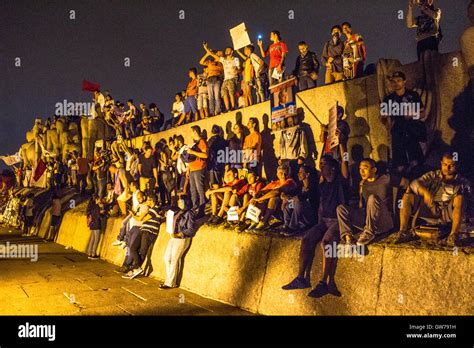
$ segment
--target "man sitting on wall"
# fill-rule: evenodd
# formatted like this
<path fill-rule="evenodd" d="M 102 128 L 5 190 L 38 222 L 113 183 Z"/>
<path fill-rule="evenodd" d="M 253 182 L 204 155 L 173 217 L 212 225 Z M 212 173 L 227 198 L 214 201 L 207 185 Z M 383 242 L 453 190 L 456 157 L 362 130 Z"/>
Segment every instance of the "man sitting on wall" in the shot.
<path fill-rule="evenodd" d="M 457 169 L 457 163 L 453 154 L 448 152 L 443 155 L 440 164 L 441 168 L 435 171 L 430 171 L 419 178 L 412 181 L 407 191 L 403 197 L 400 213 L 400 230 L 396 244 L 412 240 L 414 236 L 412 230 L 408 228 L 410 220 L 415 204 L 415 198 L 422 198 L 420 209 L 420 218 L 425 219 L 430 223 L 439 224 L 451 224 L 451 230 L 448 240 L 448 244 L 453 245 L 458 244 L 459 240 L 459 231 L 462 219 L 465 214 L 468 199 L 470 199 L 470 184 L 467 179 L 458 174 Z"/>
<path fill-rule="evenodd" d="M 280 207 L 282 193 L 288 196 L 292 196 L 297 186 L 296 182 L 289 177 L 289 168 L 285 166 L 279 166 L 277 170 L 277 175 L 278 179 L 268 184 L 262 189 L 260 197 L 251 199 L 250 203 L 256 205 L 262 211 L 263 219 L 257 223 L 253 223 L 249 226 L 249 230 L 254 230 L 261 231 L 267 229 L 269 226 L 268 222 L 273 213 Z"/>
<path fill-rule="evenodd" d="M 337 215 L 340 231 L 342 241 L 351 245 L 354 230 L 363 230 L 357 241 L 357 245 L 367 245 L 375 238 L 376 234 L 388 232 L 393 226 L 392 206 L 393 202 L 392 195 L 394 186 L 405 188 L 408 186 L 408 181 L 403 178 L 398 178 L 387 174 L 383 175 L 378 175 L 375 160 L 366 157 L 360 164 L 360 172 L 362 180 L 360 184 L 360 196 L 359 207 L 355 208 L 342 204 L 337 207 Z"/>
<path fill-rule="evenodd" d="M 206 196 L 211 198 L 211 210 L 212 214 L 208 221 L 209 224 L 219 224 L 225 221 L 224 215 L 229 205 L 229 203 L 233 193 L 241 189 L 247 182 L 243 179 L 239 179 L 238 174 L 238 170 L 235 168 L 230 168 L 226 173 L 224 178 L 225 182 L 222 186 L 215 189 L 210 189 L 206 192 Z M 219 210 L 219 202 L 222 202 Z"/>

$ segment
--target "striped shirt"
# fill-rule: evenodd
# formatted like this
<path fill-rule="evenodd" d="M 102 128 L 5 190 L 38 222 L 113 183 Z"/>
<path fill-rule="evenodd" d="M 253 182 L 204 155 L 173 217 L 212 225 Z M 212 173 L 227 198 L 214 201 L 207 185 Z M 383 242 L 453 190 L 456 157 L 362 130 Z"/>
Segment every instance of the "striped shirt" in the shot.
<path fill-rule="evenodd" d="M 154 234 L 158 234 L 159 232 L 160 226 L 163 221 L 164 221 L 164 217 L 161 216 L 158 211 L 158 206 L 155 206 L 148 211 L 148 214 L 151 215 L 151 219 L 147 221 L 143 222 L 143 223 L 140 229 L 145 232 L 148 232 Z"/>

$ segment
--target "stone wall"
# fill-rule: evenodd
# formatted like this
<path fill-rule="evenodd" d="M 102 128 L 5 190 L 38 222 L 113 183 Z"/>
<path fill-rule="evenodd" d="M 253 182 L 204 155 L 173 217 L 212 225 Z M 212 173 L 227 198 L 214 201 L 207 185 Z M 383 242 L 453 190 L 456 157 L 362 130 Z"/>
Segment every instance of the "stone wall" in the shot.
<path fill-rule="evenodd" d="M 336 282 L 343 295 L 339 298 L 329 295 L 321 299 L 313 299 L 306 296 L 308 290 L 283 291 L 281 286 L 291 281 L 297 273 L 300 240 L 280 237 L 236 232 L 219 227 L 202 226 L 193 240 L 184 260 L 181 287 L 203 296 L 234 305 L 252 312 L 269 315 L 474 315 L 474 278 L 472 270 L 474 266 L 474 255 L 467 250 L 461 250 L 457 253 L 447 250 L 434 250 L 384 244 L 369 245 L 369 253 L 363 258 L 343 258 L 339 260 L 336 275 Z M 85 253 L 90 233 L 86 225 L 85 203 L 64 214 L 57 242 Z M 111 246 L 119 231 L 121 220 L 110 218 L 100 244 L 100 258 L 120 266 L 126 253 L 121 247 Z M 169 238 L 164 225 L 154 246 L 151 258 L 152 277 L 164 280 L 165 270 L 163 257 Z M 321 274 L 321 250 L 317 251 L 311 279 L 314 287 Z"/>

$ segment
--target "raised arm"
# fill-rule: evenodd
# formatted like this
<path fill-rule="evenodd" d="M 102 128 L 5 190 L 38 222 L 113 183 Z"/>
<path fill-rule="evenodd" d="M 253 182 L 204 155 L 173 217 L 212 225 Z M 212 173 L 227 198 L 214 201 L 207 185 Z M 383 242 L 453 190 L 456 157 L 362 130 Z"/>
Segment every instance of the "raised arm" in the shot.
<path fill-rule="evenodd" d="M 201 59 L 199 63 L 200 63 L 200 65 L 206 66 L 208 65 L 204 62 L 206 62 L 206 58 L 211 55 L 209 54 L 210 53 L 206 51 L 206 52 Z"/>
<path fill-rule="evenodd" d="M 241 53 L 239 49 L 235 50 L 235 52 L 237 52 L 240 57 L 245 61 L 247 58 L 244 54 Z"/>
<path fill-rule="evenodd" d="M 406 22 L 408 28 L 415 28 L 418 26 L 414 23 L 413 16 L 413 0 L 408 0 L 407 20 L 407 24 Z"/>
<path fill-rule="evenodd" d="M 220 58 L 214 53 L 209 49 L 207 43 L 204 43 L 203 46 L 207 54 L 208 55 L 212 56 L 215 60 L 219 60 Z"/>
<path fill-rule="evenodd" d="M 264 50 L 263 49 L 263 45 L 262 40 L 258 40 L 257 44 L 258 44 L 260 51 L 261 55 L 263 58 L 266 57 L 266 54 Z"/>
<path fill-rule="evenodd" d="M 441 10 L 439 9 L 440 8 L 433 10 L 430 8 L 425 4 L 424 4 L 420 6 L 421 11 L 433 19 L 439 21 L 441 17 Z"/>

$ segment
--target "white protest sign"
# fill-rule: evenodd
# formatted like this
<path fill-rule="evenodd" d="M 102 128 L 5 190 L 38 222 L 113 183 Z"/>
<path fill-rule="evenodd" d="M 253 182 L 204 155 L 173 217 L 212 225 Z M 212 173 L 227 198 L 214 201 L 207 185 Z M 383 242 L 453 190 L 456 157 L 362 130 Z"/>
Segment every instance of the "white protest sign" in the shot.
<path fill-rule="evenodd" d="M 230 30 L 230 34 L 232 39 L 233 45 L 235 50 L 242 48 L 251 44 L 251 43 L 247 30 L 245 26 L 245 23 L 242 23 L 237 26 L 231 29 Z"/>
<path fill-rule="evenodd" d="M 339 139 L 337 135 L 336 136 L 337 124 L 337 102 L 334 106 L 329 109 L 329 117 L 328 134 L 328 138 L 329 148 L 331 149 L 339 145 Z"/>
<path fill-rule="evenodd" d="M 174 233 L 174 213 L 172 210 L 168 210 L 166 214 L 166 232 L 170 234 L 170 235 Z"/>
<path fill-rule="evenodd" d="M 227 213 L 227 220 L 230 221 L 238 221 L 239 219 L 239 217 L 237 211 L 238 207 L 237 206 L 233 206 L 231 207 L 230 207 Z"/>
<path fill-rule="evenodd" d="M 261 213 L 261 209 L 257 208 L 255 205 L 251 204 L 250 204 L 247 209 L 246 218 L 251 220 L 257 223 L 259 222 L 259 218 Z"/>
<path fill-rule="evenodd" d="M 284 71 L 285 73 L 286 68 L 283 68 L 281 72 L 277 72 L 279 71 L 275 68 L 274 70 L 273 68 L 273 72 L 271 77 L 274 79 L 279 80 L 283 77 Z"/>

